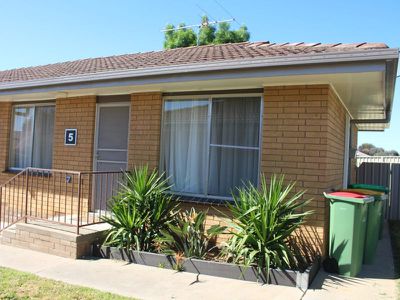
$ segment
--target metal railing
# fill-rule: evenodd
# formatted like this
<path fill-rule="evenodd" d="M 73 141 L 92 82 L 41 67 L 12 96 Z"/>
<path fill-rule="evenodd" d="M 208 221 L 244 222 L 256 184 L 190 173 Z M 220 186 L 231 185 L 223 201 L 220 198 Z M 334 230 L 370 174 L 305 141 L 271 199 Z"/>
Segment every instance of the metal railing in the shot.
<path fill-rule="evenodd" d="M 118 192 L 124 172 L 82 172 L 62 170 L 31 168 L 27 168 L 5 183 L 0 186 L 0 231 L 1 231 L 20 221 L 37 220 L 58 224 L 76 227 L 77 234 L 79 234 L 80 228 L 86 226 L 103 222 L 102 218 L 111 215 L 108 209 L 110 201 Z"/>

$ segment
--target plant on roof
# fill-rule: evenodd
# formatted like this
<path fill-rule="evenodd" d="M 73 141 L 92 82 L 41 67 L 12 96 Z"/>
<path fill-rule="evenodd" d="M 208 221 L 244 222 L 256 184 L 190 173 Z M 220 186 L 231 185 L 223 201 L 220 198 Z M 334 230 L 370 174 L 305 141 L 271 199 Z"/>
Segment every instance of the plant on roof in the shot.
<path fill-rule="evenodd" d="M 113 246 L 141 251 L 151 251 L 155 250 L 155 241 L 160 235 L 162 230 L 166 230 L 169 224 L 177 212 L 177 205 L 170 195 L 165 192 L 170 188 L 163 173 L 159 175 L 155 170 L 149 172 L 147 165 L 146 167 L 136 168 L 132 171 L 124 173 L 123 179 L 120 185 L 120 190 L 117 196 L 115 196 L 110 207 L 112 216 L 101 218 L 106 222 L 112 226 L 105 240 L 104 244 L 108 246 Z"/>
<path fill-rule="evenodd" d="M 180 253 L 187 258 L 192 258 L 203 259 L 211 250 L 215 248 L 214 243 L 217 236 L 227 229 L 224 226 L 214 225 L 207 229 L 205 222 L 207 213 L 202 211 L 197 213 L 193 207 L 188 211 L 184 211 L 177 214 L 174 222 L 168 224 L 168 230 L 162 230 L 162 234 L 158 241 L 160 250 L 166 254 L 173 255 Z"/>
<path fill-rule="evenodd" d="M 265 176 L 262 174 L 260 187 L 258 190 L 253 184 L 249 183 L 242 188 L 238 188 L 238 193 L 233 195 L 234 202 L 227 205 L 233 217 L 232 231 L 231 232 L 232 236 L 227 242 L 222 251 L 221 256 L 225 258 L 228 262 L 232 262 L 249 266 L 256 266 L 259 274 L 265 277 L 268 282 L 271 268 L 296 268 L 297 264 L 296 254 L 290 244 L 289 239 L 292 234 L 304 221 L 306 217 L 312 213 L 311 211 L 301 211 L 309 201 L 301 201 L 304 191 L 294 193 L 293 190 L 295 183 L 284 184 L 284 176 L 272 176 L 268 186 Z"/>

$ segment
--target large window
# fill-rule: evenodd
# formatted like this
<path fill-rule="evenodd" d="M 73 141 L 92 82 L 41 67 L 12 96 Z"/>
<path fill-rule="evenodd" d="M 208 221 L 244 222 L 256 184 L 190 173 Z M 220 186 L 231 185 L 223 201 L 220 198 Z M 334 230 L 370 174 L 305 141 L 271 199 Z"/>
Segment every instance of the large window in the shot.
<path fill-rule="evenodd" d="M 10 169 L 22 169 L 28 167 L 46 168 L 50 169 L 52 164 L 53 140 L 55 105 L 28 105 L 26 106 L 15 106 L 13 109 L 11 138 L 10 143 Z"/>
<path fill-rule="evenodd" d="M 212 97 L 214 98 L 190 99 L 169 99 L 165 101 L 164 108 L 162 138 L 161 166 L 172 186 L 172 191 L 182 194 L 190 194 L 208 197 L 229 197 L 236 188 L 248 182 L 257 184 L 259 168 L 260 122 L 260 116 L 261 102 L 260 97 Z"/>

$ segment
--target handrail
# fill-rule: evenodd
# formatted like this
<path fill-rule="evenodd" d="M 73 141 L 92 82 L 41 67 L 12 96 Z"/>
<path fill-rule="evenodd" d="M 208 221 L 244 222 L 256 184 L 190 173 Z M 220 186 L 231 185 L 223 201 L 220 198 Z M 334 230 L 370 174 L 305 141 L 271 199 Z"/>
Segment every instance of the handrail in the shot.
<path fill-rule="evenodd" d="M 77 171 L 66 170 L 54 169 L 37 168 L 29 167 L 28 167 L 24 170 L 32 171 L 36 172 L 34 171 L 45 173 L 52 173 L 56 172 L 60 173 L 61 172 L 63 173 L 74 174 L 78 175 L 82 173 L 83 172 Z"/>
<path fill-rule="evenodd" d="M 29 167 L 23 170 L 16 175 L 0 185 L 0 232 L 18 221 L 39 220 L 76 227 L 76 233 L 79 234 L 80 228 L 93 224 L 101 223 L 103 217 L 109 215 L 108 203 L 118 192 L 124 171 L 80 171 L 36 168 Z"/>
<path fill-rule="evenodd" d="M 91 171 L 89 172 L 80 172 L 81 175 L 98 174 L 119 174 L 124 172 L 126 171 Z"/>
<path fill-rule="evenodd" d="M 14 179 L 27 171 L 27 169 L 23 169 L 23 170 L 17 173 L 11 178 L 7 180 L 7 181 L 1 184 L 0 183 L 0 188 L 14 180 Z"/>

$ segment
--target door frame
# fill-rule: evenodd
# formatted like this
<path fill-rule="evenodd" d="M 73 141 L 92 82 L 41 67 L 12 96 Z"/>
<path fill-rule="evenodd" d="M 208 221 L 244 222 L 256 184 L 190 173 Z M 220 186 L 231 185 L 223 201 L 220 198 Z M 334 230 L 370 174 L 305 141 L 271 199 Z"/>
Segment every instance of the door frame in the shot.
<path fill-rule="evenodd" d="M 130 141 L 131 111 L 131 103 L 129 102 L 110 102 L 108 103 L 97 103 L 96 106 L 96 117 L 95 122 L 94 141 L 93 156 L 92 169 L 93 171 L 97 171 L 97 157 L 98 145 L 99 123 L 100 109 L 103 107 L 128 107 L 129 111 L 128 126 L 127 149 L 127 162 L 126 164 L 128 169 L 129 161 L 129 145 Z"/>
<path fill-rule="evenodd" d="M 126 101 L 122 102 L 116 102 L 100 103 L 96 103 L 96 113 L 95 122 L 94 139 L 93 156 L 92 165 L 92 169 L 95 173 L 97 170 L 97 157 L 98 141 L 99 127 L 99 123 L 100 109 L 103 107 L 128 107 L 129 111 L 128 126 L 127 149 L 127 164 L 126 162 L 127 170 L 129 163 L 129 150 L 131 119 L 131 103 Z M 95 183 L 95 176 L 93 176 L 92 181 L 92 195 L 95 195 L 96 184 Z M 93 213 L 95 205 L 95 200 L 92 196 L 90 211 Z"/>

